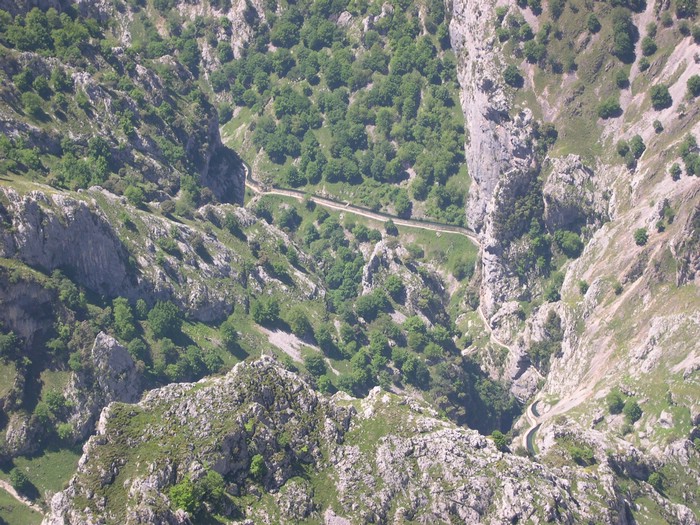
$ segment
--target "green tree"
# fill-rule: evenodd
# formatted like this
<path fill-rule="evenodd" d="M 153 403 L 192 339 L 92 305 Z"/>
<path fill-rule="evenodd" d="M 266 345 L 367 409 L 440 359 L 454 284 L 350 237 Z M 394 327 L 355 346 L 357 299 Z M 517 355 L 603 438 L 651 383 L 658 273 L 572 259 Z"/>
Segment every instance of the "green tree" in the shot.
<path fill-rule="evenodd" d="M 494 430 L 491 435 L 492 438 L 496 447 L 499 451 L 503 451 L 507 450 L 508 445 L 506 436 L 502 432 L 498 430 Z"/>
<path fill-rule="evenodd" d="M 257 454 L 252 457 L 249 471 L 252 478 L 260 482 L 267 472 L 267 468 L 263 456 L 259 454 Z"/>
<path fill-rule="evenodd" d="M 657 52 L 657 45 L 653 38 L 647 36 L 642 39 L 641 45 L 643 56 L 650 56 Z"/>
<path fill-rule="evenodd" d="M 675 5 L 676 15 L 680 18 L 692 18 L 696 16 L 698 12 L 698 5 L 697 0 L 675 0 Z"/>
<path fill-rule="evenodd" d="M 623 397 L 619 390 L 615 389 L 610 391 L 606 398 L 606 402 L 608 409 L 611 414 L 617 414 L 621 413 L 625 405 Z"/>
<path fill-rule="evenodd" d="M 668 88 L 665 84 L 658 84 L 651 87 L 650 92 L 650 96 L 652 107 L 656 110 L 661 110 L 672 106 L 673 101 Z"/>
<path fill-rule="evenodd" d="M 628 423 L 632 424 L 639 420 L 643 414 L 642 410 L 635 399 L 630 398 L 626 402 L 623 409 L 623 413 Z"/>
<path fill-rule="evenodd" d="M 504 71 L 503 77 L 505 82 L 512 87 L 519 88 L 523 86 L 524 80 L 518 68 L 511 64 L 506 67 Z"/>
<path fill-rule="evenodd" d="M 385 287 L 390 296 L 395 300 L 400 300 L 404 296 L 405 292 L 405 286 L 401 278 L 396 275 L 390 275 L 385 283 Z"/>
<path fill-rule="evenodd" d="M 16 467 L 10 471 L 9 475 L 9 479 L 10 483 L 15 490 L 20 493 L 25 493 L 31 488 L 32 484 L 24 473 Z"/>
<path fill-rule="evenodd" d="M 24 111 L 29 115 L 35 118 L 39 118 L 43 115 L 42 102 L 41 98 L 36 94 L 32 92 L 26 92 L 21 95 L 21 99 Z"/>
<path fill-rule="evenodd" d="M 644 246 L 648 241 L 648 233 L 646 228 L 639 228 L 634 231 L 634 237 L 635 243 L 639 246 Z"/>
<path fill-rule="evenodd" d="M 578 235 L 574 232 L 563 230 L 559 230 L 555 232 L 554 239 L 556 244 L 567 257 L 572 258 L 577 258 L 581 253 L 583 249 L 583 243 Z"/>
<path fill-rule="evenodd" d="M 663 478 L 658 472 L 654 472 L 649 475 L 647 482 L 658 492 L 663 492 Z"/>
<path fill-rule="evenodd" d="M 312 327 L 304 310 L 301 307 L 297 306 L 291 309 L 288 316 L 288 322 L 293 333 L 301 338 L 305 337 L 312 333 Z"/>
<path fill-rule="evenodd" d="M 170 488 L 169 493 L 169 498 L 174 509 L 181 509 L 191 514 L 195 513 L 199 509 L 200 503 L 198 500 L 194 483 L 187 477 L 180 482 Z"/>
<path fill-rule="evenodd" d="M 590 13 L 587 18 L 586 23 L 588 31 L 594 34 L 598 32 L 602 28 L 600 21 L 594 13 Z"/>
<path fill-rule="evenodd" d="M 274 297 L 263 297 L 252 302 L 251 307 L 251 316 L 256 323 L 263 325 L 271 325 L 277 323 L 279 319 L 280 308 L 279 303 Z"/>
<path fill-rule="evenodd" d="M 149 313 L 147 317 L 149 325 L 153 333 L 156 338 L 173 337 L 178 335 L 182 325 L 182 321 L 179 310 L 172 302 L 166 301 L 158 301 Z"/>
<path fill-rule="evenodd" d="M 233 319 L 233 315 L 230 315 L 227 320 L 222 323 L 219 329 L 219 333 L 223 344 L 228 350 L 235 348 L 238 342 L 238 333 L 234 324 Z"/>
<path fill-rule="evenodd" d="M 124 191 L 124 195 L 131 204 L 136 207 L 139 208 L 143 206 L 145 195 L 143 191 L 139 186 L 129 185 Z"/>
<path fill-rule="evenodd" d="M 700 96 L 700 75 L 692 75 L 687 82 L 687 89 L 690 96 L 695 97 Z"/>
<path fill-rule="evenodd" d="M 128 300 L 122 297 L 119 297 L 113 300 L 113 315 L 115 332 L 119 338 L 127 342 L 131 341 L 135 337 L 137 332 L 133 312 Z"/>
<path fill-rule="evenodd" d="M 317 353 L 310 353 L 304 357 L 304 366 L 312 376 L 319 377 L 325 374 L 327 369 L 325 361 L 321 355 Z"/>
<path fill-rule="evenodd" d="M 643 153 L 645 151 L 646 147 L 641 136 L 637 134 L 630 139 L 629 143 L 629 150 L 633 155 L 635 159 L 639 159 Z"/>
<path fill-rule="evenodd" d="M 9 333 L 5 334 L 0 333 L 0 360 L 12 359 L 18 356 L 19 350 L 19 340 L 14 333 L 15 332 L 10 331 Z"/>
<path fill-rule="evenodd" d="M 603 101 L 598 107 L 598 115 L 600 118 L 607 119 L 617 117 L 621 115 L 622 111 L 621 107 L 619 103 L 619 97 L 613 96 Z"/>

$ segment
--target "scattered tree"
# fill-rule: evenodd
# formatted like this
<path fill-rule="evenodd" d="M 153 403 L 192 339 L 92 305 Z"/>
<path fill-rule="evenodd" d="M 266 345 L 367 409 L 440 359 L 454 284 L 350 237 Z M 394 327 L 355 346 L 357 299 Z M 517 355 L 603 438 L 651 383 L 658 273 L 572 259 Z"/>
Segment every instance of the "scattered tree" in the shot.
<path fill-rule="evenodd" d="M 648 233 L 646 228 L 637 228 L 634 233 L 634 237 L 635 243 L 639 246 L 643 246 L 647 243 L 648 239 Z"/>
<path fill-rule="evenodd" d="M 672 106 L 673 101 L 668 88 L 665 84 L 658 84 L 651 87 L 650 92 L 650 97 L 653 108 L 658 111 Z"/>

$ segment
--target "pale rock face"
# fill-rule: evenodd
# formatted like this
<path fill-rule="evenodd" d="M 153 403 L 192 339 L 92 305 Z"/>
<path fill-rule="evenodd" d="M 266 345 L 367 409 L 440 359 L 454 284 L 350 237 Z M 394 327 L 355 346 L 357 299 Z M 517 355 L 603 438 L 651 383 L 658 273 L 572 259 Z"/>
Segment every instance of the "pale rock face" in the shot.
<path fill-rule="evenodd" d="M 113 296 L 122 296 L 134 301 L 141 297 L 151 304 L 159 300 L 171 300 L 195 319 L 205 322 L 213 322 L 224 319 L 241 300 L 235 290 L 235 284 L 242 278 L 240 270 L 240 255 L 220 242 L 215 236 L 200 232 L 190 226 L 128 207 L 133 217 L 142 220 L 147 230 L 138 245 L 124 241 L 119 236 L 119 225 L 112 222 L 97 205 L 96 197 L 103 198 L 116 207 L 127 207 L 126 200 L 98 187 L 82 192 L 86 199 L 77 199 L 49 192 L 36 191 L 23 195 L 8 187 L 1 187 L 0 193 L 5 195 L 9 204 L 0 209 L 0 218 L 12 224 L 12 228 L 4 230 L 0 236 L 0 257 L 16 258 L 33 267 L 49 272 L 58 268 L 69 272 L 79 284 L 97 293 Z M 225 213 L 236 213 L 244 226 L 258 221 L 250 212 L 225 205 L 208 205 L 197 212 L 200 217 L 223 220 Z M 157 239 L 176 235 L 180 258 L 167 254 L 162 265 L 156 263 Z M 297 277 L 300 292 L 309 297 L 318 297 L 324 293 L 317 282 L 300 273 Z M 268 235 L 279 237 L 289 246 L 293 242 L 282 232 L 264 222 Z M 200 238 L 206 254 L 193 248 L 195 238 Z M 302 255 L 302 262 L 309 261 Z"/>
<path fill-rule="evenodd" d="M 545 223 L 550 231 L 565 229 L 573 230 L 577 228 L 591 224 L 598 225 L 607 218 L 606 202 L 602 192 L 598 187 L 596 176 L 593 170 L 584 164 L 579 156 L 572 155 L 561 158 L 548 159 L 552 170 L 544 186 L 543 191 L 545 203 Z"/>
<path fill-rule="evenodd" d="M 22 196 L 10 188 L 1 188 L 10 203 L 8 211 L 15 234 L 4 238 L 0 250 L 0 256 L 19 259 L 27 264 L 48 271 L 58 268 L 67 268 L 74 272 L 79 283 L 99 293 L 118 295 L 125 290 L 134 289 L 125 264 L 128 258 L 127 252 L 113 231 L 109 222 L 101 211 L 91 208 L 87 203 L 63 195 L 45 193 L 38 191 Z"/>
<path fill-rule="evenodd" d="M 672 251 L 679 261 L 676 278 L 676 283 L 678 286 L 695 281 L 696 283 L 700 283 L 700 245 L 700 204 L 694 208 L 683 229 L 673 242 L 671 246 Z"/>
<path fill-rule="evenodd" d="M 113 401 L 133 403 L 138 401 L 143 390 L 143 379 L 137 368 L 133 359 L 125 347 L 112 337 L 101 332 L 97 335 L 90 354 L 92 367 L 89 372 L 73 373 L 69 384 L 66 388 L 65 395 L 67 399 L 73 402 L 75 410 L 70 419 L 78 437 L 82 439 L 93 432 L 95 423 L 103 408 Z"/>
<path fill-rule="evenodd" d="M 472 183 L 467 214 L 469 225 L 478 232 L 483 232 L 487 216 L 493 208 L 492 198 L 502 174 L 513 171 L 526 173 L 534 167 L 535 161 L 533 151 L 529 145 L 531 117 L 527 111 L 511 119 L 509 112 L 511 108 L 509 98 L 502 84 L 503 61 L 493 32 L 492 15 L 496 2 L 477 0 L 458 0 L 453 3 L 453 16 L 450 25 L 451 42 L 457 56 L 458 76 L 461 87 L 461 101 L 467 124 L 469 137 L 467 144 L 466 158 Z"/>
<path fill-rule="evenodd" d="M 412 521 L 427 523 L 463 522 L 493 524 L 515 522 L 583 523 L 592 520 L 608 525 L 626 525 L 624 494 L 616 488 L 610 467 L 604 462 L 596 472 L 572 467 L 557 469 L 497 451 L 490 439 L 437 418 L 432 409 L 420 403 L 375 389 L 361 403 L 343 394 L 329 400 L 318 395 L 307 384 L 268 358 L 238 365 L 225 377 L 205 380 L 197 384 L 175 384 L 147 393 L 139 404 L 130 407 L 112 404 L 102 412 L 96 435 L 87 442 L 77 473 L 66 490 L 54 496 L 45 525 L 114 523 L 113 512 L 125 512 L 127 523 L 187 524 L 187 516 L 170 511 L 166 488 L 187 474 L 196 479 L 207 464 L 235 483 L 229 489 L 235 492 L 260 490 L 246 482 L 251 442 L 266 459 L 267 472 L 263 482 L 272 496 L 279 523 L 292 523 L 315 516 L 330 524 Z M 133 460 L 128 453 L 119 461 L 112 461 L 116 435 L 110 431 L 136 413 L 152 413 L 154 418 L 143 431 L 165 445 L 176 429 L 187 432 L 190 445 L 169 456 L 146 465 L 131 465 L 128 480 L 119 474 Z M 294 477 L 288 451 L 279 450 L 276 438 L 283 430 L 290 436 L 292 450 L 307 450 L 301 460 L 326 475 L 338 504 L 327 508 L 317 502 L 311 482 Z M 88 481 L 96 477 L 106 484 L 122 482 L 127 493 L 126 508 L 114 509 Z M 269 519 L 269 508 L 251 506 L 242 510 L 241 523 L 259 523 Z M 380 425 L 387 433 L 367 440 L 366 430 Z M 686 509 L 676 505 L 668 514 L 682 516 Z M 619 464 L 635 465 L 636 459 L 620 459 Z M 248 421 L 255 421 L 254 433 L 245 428 Z M 142 441 L 135 437 L 131 447 L 139 448 Z M 242 461 L 216 461 L 226 457 Z"/>

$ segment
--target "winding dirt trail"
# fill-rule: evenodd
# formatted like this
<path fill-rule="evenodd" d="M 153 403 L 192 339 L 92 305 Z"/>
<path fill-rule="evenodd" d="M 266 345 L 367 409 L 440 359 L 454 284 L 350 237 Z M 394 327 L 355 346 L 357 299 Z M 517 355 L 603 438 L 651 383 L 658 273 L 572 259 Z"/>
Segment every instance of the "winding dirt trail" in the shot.
<path fill-rule="evenodd" d="M 278 188 L 266 188 L 251 178 L 249 168 L 243 163 L 246 173 L 245 185 L 259 195 L 277 195 L 290 197 L 301 201 L 307 199 L 319 205 L 340 211 L 349 212 L 361 216 L 383 222 L 390 219 L 398 226 L 417 228 L 442 233 L 453 233 L 461 235 L 467 238 L 481 249 L 481 244 L 476 233 L 472 229 L 442 223 L 412 219 L 403 219 L 393 215 L 374 211 L 358 206 L 310 194 L 297 190 Z"/>
<path fill-rule="evenodd" d="M 537 453 L 534 441 L 534 437 L 541 424 L 540 419 L 540 415 L 537 409 L 538 400 L 536 400 L 528 406 L 525 414 L 526 418 L 530 424 L 529 428 L 523 433 L 522 442 L 523 447 L 527 449 L 530 454 L 534 457 Z"/>
<path fill-rule="evenodd" d="M 31 501 L 21 495 L 8 483 L 0 479 L 0 489 L 4 490 L 20 503 L 28 507 L 32 510 L 44 516 L 44 511 L 37 505 Z"/>

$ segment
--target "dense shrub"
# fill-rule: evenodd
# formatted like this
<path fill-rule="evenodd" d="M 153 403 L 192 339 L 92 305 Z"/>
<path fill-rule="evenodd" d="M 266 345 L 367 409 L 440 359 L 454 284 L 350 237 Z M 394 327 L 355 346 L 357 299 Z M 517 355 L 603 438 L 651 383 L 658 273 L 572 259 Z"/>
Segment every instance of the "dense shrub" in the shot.
<path fill-rule="evenodd" d="M 182 322 L 179 309 L 172 303 L 168 301 L 159 301 L 150 311 L 147 317 L 151 330 L 156 338 L 162 338 L 166 337 L 170 338 L 175 337 L 180 333 Z"/>
<path fill-rule="evenodd" d="M 250 311 L 252 319 L 257 323 L 263 325 L 272 325 L 279 321 L 280 308 L 279 303 L 274 297 L 263 297 L 252 302 Z"/>
<path fill-rule="evenodd" d="M 512 87 L 519 88 L 523 86 L 524 80 L 520 72 L 517 67 L 511 64 L 507 66 L 504 72 L 503 77 L 505 82 Z"/>
<path fill-rule="evenodd" d="M 635 399 L 630 398 L 626 401 L 623 409 L 623 413 L 627 422 L 631 424 L 634 423 L 640 419 L 642 415 L 642 410 Z"/>
<path fill-rule="evenodd" d="M 599 105 L 598 110 L 598 117 L 605 119 L 614 118 L 620 116 L 622 112 L 618 97 L 613 96 L 605 100 Z"/>
<path fill-rule="evenodd" d="M 642 246 L 646 244 L 648 240 L 648 236 L 647 229 L 645 228 L 639 228 L 635 230 L 634 234 L 634 238 L 635 242 L 638 246 Z"/>
<path fill-rule="evenodd" d="M 623 409 L 625 404 L 624 399 L 622 395 L 619 390 L 615 389 L 610 391 L 610 393 L 606 397 L 606 403 L 610 414 L 620 414 Z"/>
<path fill-rule="evenodd" d="M 663 84 L 658 84 L 651 87 L 650 92 L 650 96 L 652 107 L 656 110 L 661 110 L 667 108 L 671 106 L 673 102 L 667 86 Z"/>
<path fill-rule="evenodd" d="M 692 75 L 687 82 L 687 89 L 690 96 L 695 97 L 700 96 L 700 75 Z"/>

